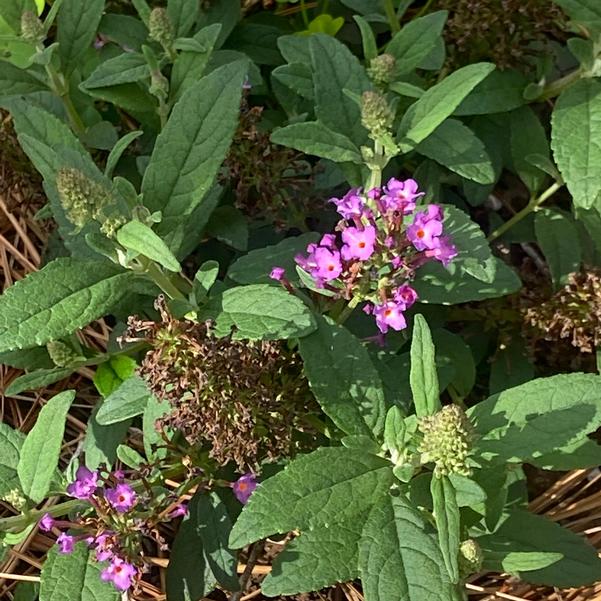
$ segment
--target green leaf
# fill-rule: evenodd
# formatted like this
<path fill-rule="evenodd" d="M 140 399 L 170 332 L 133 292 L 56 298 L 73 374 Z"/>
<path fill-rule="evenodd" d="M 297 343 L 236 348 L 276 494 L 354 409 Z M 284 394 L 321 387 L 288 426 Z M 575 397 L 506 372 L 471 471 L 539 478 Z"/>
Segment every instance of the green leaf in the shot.
<path fill-rule="evenodd" d="M 119 387 L 123 381 L 130 378 L 134 373 L 137 365 L 135 359 L 125 355 L 116 355 L 111 357 L 108 361 L 99 365 L 94 375 L 93 382 L 99 393 L 105 398 L 107 397 Z"/>
<path fill-rule="evenodd" d="M 183 51 L 179 53 L 174 63 L 170 83 L 170 103 L 174 104 L 190 86 L 196 83 L 202 76 L 209 60 L 221 31 L 222 27 L 220 23 L 215 23 L 202 29 L 196 33 L 192 39 L 200 45 L 204 50 L 203 52 L 197 51 Z"/>
<path fill-rule="evenodd" d="M 467 397 L 471 391 L 475 383 L 476 377 L 476 369 L 473 355 L 471 349 L 460 335 L 453 333 L 441 328 L 436 328 L 432 333 L 434 344 L 436 348 L 436 353 L 437 363 L 449 366 L 454 371 L 449 382 L 460 396 Z"/>
<path fill-rule="evenodd" d="M 504 520 L 494 534 L 478 538 L 479 543 L 485 551 L 485 557 L 492 554 L 496 561 L 495 569 L 499 569 L 503 564 L 504 558 L 516 553 L 541 553 L 562 555 L 560 560 L 544 568 L 532 570 L 516 570 L 514 573 L 527 582 L 567 588 L 582 586 L 601 580 L 601 562 L 595 549 L 582 537 L 542 517 L 520 510 L 514 510 Z"/>
<path fill-rule="evenodd" d="M 451 273 L 440 264 L 432 262 L 420 267 L 414 285 L 421 303 L 427 303 L 448 305 L 499 297 L 513 293 L 519 290 L 522 284 L 516 273 L 499 258 L 493 257 L 492 262 L 494 270 L 494 280 L 490 283 L 485 282 L 470 275 L 466 272 L 460 273 Z"/>
<path fill-rule="evenodd" d="M 555 0 L 553 1 L 565 10 L 572 20 L 588 27 L 592 27 L 598 30 L 601 30 L 601 6 L 594 0 Z"/>
<path fill-rule="evenodd" d="M 0 16 L 13 31 L 18 34 L 21 30 L 21 15 L 26 10 L 35 11 L 36 7 L 33 0 L 3 0 L 2 4 L 0 7 Z"/>
<path fill-rule="evenodd" d="M 139 376 L 135 375 L 126 380 L 113 392 L 104 400 L 97 413 L 96 419 L 99 424 L 104 426 L 120 422 L 136 416 L 142 414 L 152 394 L 148 388 L 147 383 Z"/>
<path fill-rule="evenodd" d="M 362 17 L 358 15 L 354 15 L 353 18 L 359 28 L 361 35 L 364 58 L 368 62 L 377 57 L 378 55 L 378 51 L 376 39 L 373 30 L 367 21 Z"/>
<path fill-rule="evenodd" d="M 421 18 L 413 19 L 398 32 L 394 36 L 386 48 L 386 52 L 394 56 L 396 60 L 396 70 L 398 75 L 405 75 L 413 71 L 435 49 L 441 35 L 448 16 L 448 11 L 435 11 Z"/>
<path fill-rule="evenodd" d="M 337 583 L 352 581 L 359 577 L 358 562 L 358 545 L 365 519 L 359 518 L 303 532 L 287 544 L 283 552 L 276 557 L 272 570 L 262 583 L 261 587 L 262 593 L 269 597 L 275 597 L 319 590 Z"/>
<path fill-rule="evenodd" d="M 127 52 L 110 59 L 100 64 L 81 85 L 86 89 L 90 89 L 137 82 L 143 79 L 150 77 L 150 70 L 145 58 L 141 53 Z"/>
<path fill-rule="evenodd" d="M 168 0 L 167 7 L 167 14 L 174 29 L 175 37 L 180 38 L 186 36 L 192 28 L 198 16 L 198 3 L 194 0 Z"/>
<path fill-rule="evenodd" d="M 158 263 L 166 269 L 173 272 L 180 272 L 181 266 L 167 245 L 150 227 L 139 221 L 130 221 L 121 227 L 117 232 L 117 241 L 127 249 L 144 256 Z"/>
<path fill-rule="evenodd" d="M 581 254 L 578 232 L 573 221 L 558 211 L 544 208 L 535 213 L 535 229 L 537 241 L 545 257 L 556 290 L 568 283 L 569 275 L 580 270 Z"/>
<path fill-rule="evenodd" d="M 409 505 L 404 498 L 385 495 L 373 507 L 364 528 L 359 548 L 359 563 L 364 594 L 367 601 L 448 601 L 453 598 L 452 587 L 444 567 L 444 562 L 434 536 L 430 532 L 427 524 L 419 513 Z"/>
<path fill-rule="evenodd" d="M 0 59 L 0 98 L 9 96 L 29 94 L 49 90 L 43 82 L 42 78 L 39 79 L 32 74 L 37 71 L 34 69 L 30 71 L 21 69 L 6 61 Z"/>
<path fill-rule="evenodd" d="M 69 390 L 55 396 L 41 409 L 34 426 L 23 443 L 19 463 L 17 469 L 23 492 L 36 504 L 42 501 L 49 490 L 52 479 L 58 463 L 64 434 L 66 417 L 70 407 L 75 397 L 75 392 Z"/>
<path fill-rule="evenodd" d="M 601 463 L 601 446 L 594 440 L 585 437 L 575 442 L 558 449 L 555 449 L 530 460 L 532 464 L 542 469 L 549 470 L 567 471 L 577 469 L 597 468 Z"/>
<path fill-rule="evenodd" d="M 195 302 L 198 304 L 202 303 L 207 298 L 212 287 L 217 279 L 219 272 L 219 263 L 216 261 L 210 260 L 203 263 L 195 274 L 193 285 L 193 293 Z"/>
<path fill-rule="evenodd" d="M 312 74 L 310 66 L 304 63 L 293 63 L 286 65 L 282 65 L 273 70 L 272 75 L 274 79 L 295 92 L 297 94 L 306 99 L 313 100 L 314 96 L 314 90 Z"/>
<path fill-rule="evenodd" d="M 177 225 L 185 222 L 205 198 L 224 159 L 237 125 L 242 84 L 247 67 L 245 62 L 239 61 L 220 67 L 191 86 L 176 104 L 165 127 L 159 135 L 141 186 L 145 206 L 152 211 L 162 211 L 163 218 L 156 232 L 174 249 L 169 240 L 173 236 L 172 231 Z"/>
<path fill-rule="evenodd" d="M 231 519 L 224 505 L 216 493 L 207 493 L 202 491 L 195 494 L 189 505 L 189 514 L 182 522 L 173 544 L 167 576 L 167 594 L 171 601 L 185 601 L 200 599 L 213 590 L 218 582 L 232 591 L 238 590 L 238 581 L 236 577 L 236 554 L 227 546 L 227 540 L 231 527 Z"/>
<path fill-rule="evenodd" d="M 293 124 L 275 130 L 271 136 L 271 142 L 293 148 L 307 154 L 318 156 L 339 163 L 344 162 L 363 163 L 359 150 L 351 140 L 344 135 L 331 130 L 318 121 Z"/>
<path fill-rule="evenodd" d="M 342 326 L 330 323 L 322 317 L 317 317 L 318 328 L 314 333 L 301 339 L 299 343 L 299 350 L 304 362 L 304 369 L 313 393 L 324 411 L 342 431 L 348 434 L 365 435 L 377 438 L 383 431 L 386 412 L 386 407 L 382 381 L 370 358 L 368 351 L 354 335 Z"/>
<path fill-rule="evenodd" d="M 403 413 L 399 406 L 394 405 L 388 410 L 386 415 L 384 431 L 384 444 L 387 449 L 394 453 L 396 451 L 402 451 L 405 445 L 406 431 L 406 426 Z"/>
<path fill-rule="evenodd" d="M 85 459 L 86 467 L 92 470 L 96 469 L 103 463 L 110 469 L 114 463 L 117 457 L 117 448 L 124 441 L 132 421 L 128 420 L 106 426 L 101 425 L 97 422 L 96 417 L 98 409 L 96 409 L 88 420 L 83 448 L 85 453 Z M 143 441 L 146 443 L 146 436 Z"/>
<path fill-rule="evenodd" d="M 334 131 L 349 137 L 354 143 L 360 145 L 367 139 L 367 133 L 361 124 L 360 108 L 356 102 L 345 94 L 344 90 L 359 95 L 372 87 L 364 69 L 356 58 L 346 46 L 331 36 L 319 34 L 309 36 L 315 98 L 315 113 L 318 121 Z"/>
<path fill-rule="evenodd" d="M 135 276 L 115 266 L 103 263 L 61 258 L 53 261 L 15 284 L 0 297 L 0 352 L 8 350 L 38 346 L 63 337 L 105 315 L 130 293 Z"/>
<path fill-rule="evenodd" d="M 19 461 L 21 448 L 25 439 L 25 435 L 21 432 L 13 429 L 4 423 L 0 423 L 0 496 L 3 496 L 11 491 L 20 489 L 20 484 L 17 472 L 17 468 Z M 0 552 L 2 547 L 0 543 Z"/>
<path fill-rule="evenodd" d="M 170 403 L 164 399 L 160 400 L 152 394 L 149 398 L 143 414 L 143 443 L 146 456 L 150 459 L 166 457 L 168 449 L 165 446 L 165 441 L 161 431 L 157 427 L 157 420 L 170 412 L 171 408 Z M 163 446 L 159 449 L 155 448 L 159 445 Z"/>
<path fill-rule="evenodd" d="M 521 72 L 509 69 L 503 71 L 495 70 L 477 85 L 459 105 L 454 112 L 455 116 L 477 115 L 506 112 L 524 105 L 526 101 L 523 96 L 524 89 L 529 83 L 527 79 Z"/>
<path fill-rule="evenodd" d="M 459 121 L 454 119 L 447 119 L 415 148 L 417 152 L 435 161 L 461 176 L 481 184 L 493 184 L 496 178 L 493 166 L 483 143 L 469 128 Z"/>
<path fill-rule="evenodd" d="M 39 369 L 23 374 L 12 381 L 4 392 L 8 396 L 14 396 L 18 395 L 24 391 L 39 389 L 59 381 L 67 377 L 74 372 L 76 368 L 62 368 L 56 367 L 48 369 Z"/>
<path fill-rule="evenodd" d="M 97 31 L 105 6 L 105 0 L 99 0 L 63 0 L 59 12 L 57 20 L 57 30 L 58 52 L 61 59 L 63 73 L 69 75 L 76 69 L 81 66 L 82 57 L 91 46 Z"/>
<path fill-rule="evenodd" d="M 459 582 L 459 568 L 458 561 L 461 532 L 461 524 L 459 508 L 455 489 L 449 478 L 445 476 L 439 477 L 434 476 L 431 480 L 431 491 L 433 502 L 434 517 L 435 517 L 439 543 L 446 569 L 453 583 Z"/>
<path fill-rule="evenodd" d="M 223 313 L 218 317 L 217 322 L 231 321 L 237 328 L 235 339 L 267 340 L 282 339 L 305 336 L 316 329 L 315 319 L 310 310 L 300 299 L 281 288 L 262 284 L 258 284 L 231 288 L 223 293 L 222 304 Z"/>
<path fill-rule="evenodd" d="M 481 436 L 479 446 L 509 458 L 520 453 L 536 456 L 575 442 L 581 439 L 584 434 L 594 431 L 601 423 L 601 375 L 572 373 L 536 379 L 494 395 L 470 409 L 469 414 Z"/>
<path fill-rule="evenodd" d="M 337 447 L 324 447 L 294 460 L 283 470 L 259 485 L 244 508 L 231 533 L 230 544 L 233 548 L 240 548 L 255 541 L 275 533 L 283 533 L 294 529 L 311 530 L 329 524 L 344 522 L 365 512 L 380 497 L 387 491 L 392 482 L 392 471 L 388 461 L 360 450 Z M 282 505 L 281 498 L 287 499 Z"/>
<path fill-rule="evenodd" d="M 486 501 L 487 495 L 484 489 L 475 481 L 467 477 L 457 474 L 450 474 L 449 477 L 451 483 L 455 491 L 457 503 L 459 507 L 473 507 L 478 504 Z"/>
<path fill-rule="evenodd" d="M 519 176 L 529 189 L 531 193 L 535 193 L 541 189 L 547 178 L 546 173 L 530 162 L 529 156 L 533 154 L 541 156 L 545 159 L 549 159 L 550 153 L 549 144 L 543 127 L 534 111 L 528 105 L 509 112 L 510 134 L 510 144 L 511 160 L 513 167 Z"/>
<path fill-rule="evenodd" d="M 105 175 L 107 178 L 111 178 L 114 170 L 123 154 L 129 145 L 138 138 L 143 135 L 142 131 L 136 130 L 138 131 L 132 131 L 126 134 L 121 138 L 118 141 L 111 150 L 107 159 L 105 170 Z"/>
<path fill-rule="evenodd" d="M 120 444 L 117 446 L 116 453 L 117 457 L 120 461 L 131 469 L 138 470 L 146 463 L 145 458 L 136 450 L 125 444 Z"/>
<path fill-rule="evenodd" d="M 272 282 L 269 276 L 272 268 L 277 266 L 285 268 L 287 278 L 294 283 L 298 282 L 298 278 L 294 256 L 305 251 L 308 244 L 317 242 L 319 236 L 313 232 L 295 237 L 286 238 L 279 243 L 254 250 L 235 261 L 229 269 L 227 274 L 229 278 L 241 284 L 262 283 Z"/>
<path fill-rule="evenodd" d="M 411 359 L 410 384 L 417 416 L 422 417 L 435 414 L 441 407 L 439 396 L 439 385 L 435 360 L 435 350 L 428 324 L 422 315 L 415 315 L 411 346 Z"/>
<path fill-rule="evenodd" d="M 78 542 L 72 554 L 60 554 L 56 545 L 51 548 L 43 565 L 41 573 L 40 594 L 40 601 L 63 601 L 67 599 L 75 601 L 117 601 L 121 596 L 111 583 L 103 582 L 99 576 L 103 566 L 92 558 L 91 553 L 84 542 Z"/>
<path fill-rule="evenodd" d="M 533 379 L 535 374 L 533 365 L 528 358 L 523 340 L 519 337 L 514 337 L 509 345 L 500 349 L 495 356 L 491 368 L 489 387 L 490 394 L 494 394 L 529 381 Z"/>
<path fill-rule="evenodd" d="M 409 150 L 426 138 L 448 117 L 452 114 L 460 103 L 473 89 L 480 82 L 496 67 L 490 63 L 476 63 L 459 69 L 426 91 L 405 113 L 399 127 L 398 137 L 401 143 L 401 149 L 405 151 Z"/>
<path fill-rule="evenodd" d="M 576 207 L 587 209 L 595 206 L 601 209 L 601 182 L 598 171 L 601 167 L 601 147 L 598 143 L 601 133 L 601 84 L 595 79 L 586 78 L 579 81 L 562 92 L 555 104 L 552 116 L 552 138 L 551 142 L 554 158 L 572 196 Z"/>
<path fill-rule="evenodd" d="M 206 233 L 229 245 L 236 250 L 245 251 L 248 246 L 249 228 L 247 220 L 244 214 L 237 208 L 229 205 L 225 205 L 217 208 L 213 211 L 205 229 Z"/>

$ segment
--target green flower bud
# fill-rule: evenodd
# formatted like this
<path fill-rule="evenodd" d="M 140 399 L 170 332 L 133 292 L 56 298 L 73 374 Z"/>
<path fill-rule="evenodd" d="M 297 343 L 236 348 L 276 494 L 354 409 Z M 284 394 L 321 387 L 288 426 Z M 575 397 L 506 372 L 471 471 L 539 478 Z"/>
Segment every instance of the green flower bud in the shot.
<path fill-rule="evenodd" d="M 102 223 L 100 230 L 105 236 L 109 238 L 113 238 L 120 227 L 126 223 L 127 219 L 120 215 L 114 215 L 106 218 Z"/>
<path fill-rule="evenodd" d="M 69 221 L 79 228 L 84 227 L 90 220 L 95 218 L 101 208 L 110 201 L 110 196 L 107 190 L 100 184 L 92 180 L 80 171 L 73 168 L 62 168 L 57 172 L 56 185 L 60 200 Z"/>
<path fill-rule="evenodd" d="M 422 418 L 419 423 L 418 428 L 424 435 L 419 450 L 422 454 L 422 463 L 434 462 L 436 466 L 434 472 L 438 476 L 454 473 L 468 476 L 472 473 L 467 461 L 475 435 L 474 430 L 464 411 L 458 405 L 447 405 L 434 415 Z"/>
<path fill-rule="evenodd" d="M 461 578 L 466 578 L 473 574 L 478 572 L 482 569 L 483 561 L 483 553 L 478 543 L 473 539 L 469 539 L 462 542 L 460 546 L 459 563 L 459 567 Z"/>
<path fill-rule="evenodd" d="M 1 498 L 8 503 L 17 510 L 20 511 L 24 510 L 27 504 L 27 501 L 19 489 L 12 489 Z"/>
<path fill-rule="evenodd" d="M 49 355 L 54 364 L 58 367 L 67 367 L 71 365 L 80 358 L 74 350 L 68 345 L 60 341 L 51 341 L 46 346 Z"/>
<path fill-rule="evenodd" d="M 149 34 L 150 39 L 160 44 L 165 47 L 169 47 L 173 44 L 174 38 L 174 32 L 172 24 L 165 8 L 157 7 L 151 11 L 148 24 Z"/>
<path fill-rule="evenodd" d="M 386 135 L 391 127 L 393 122 L 394 116 L 385 98 L 379 92 L 367 91 L 362 94 L 361 119 L 362 124 L 370 133 L 371 137 L 375 138 L 379 138 Z"/>
<path fill-rule="evenodd" d="M 385 53 L 372 59 L 367 70 L 367 72 L 371 80 L 378 86 L 383 86 L 393 81 L 395 74 L 396 60 L 394 56 Z"/>
<path fill-rule="evenodd" d="M 21 16 L 21 36 L 23 40 L 32 44 L 37 44 L 43 40 L 45 36 L 44 27 L 42 22 L 33 11 L 24 11 Z"/>

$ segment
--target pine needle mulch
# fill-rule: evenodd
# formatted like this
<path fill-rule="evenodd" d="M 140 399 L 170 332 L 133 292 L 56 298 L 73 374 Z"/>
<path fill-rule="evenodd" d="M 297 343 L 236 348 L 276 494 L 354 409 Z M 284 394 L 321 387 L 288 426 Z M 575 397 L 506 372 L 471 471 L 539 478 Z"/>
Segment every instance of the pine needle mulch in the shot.
<path fill-rule="evenodd" d="M 41 266 L 52 227 L 49 222 L 37 221 L 34 217 L 45 201 L 38 178 L 26 170 L 17 174 L 9 166 L 21 161 L 14 138 L 4 136 L 0 127 L 0 285 L 3 290 Z M 22 371 L 0 364 L 0 420 L 26 433 L 30 430 L 43 403 L 53 395 L 67 388 L 77 389 L 78 395 L 68 419 L 62 451 L 62 467 L 66 466 L 73 455 L 81 452 L 87 421 L 96 398 L 91 381 L 93 372 L 85 367 L 67 380 L 42 390 L 6 397 L 3 391 Z M 575 470 L 563 475 L 548 489 L 532 501 L 530 508 L 584 536 L 601 551 L 601 470 Z M 487 574 L 472 579 L 467 586 L 469 597 L 475 601 L 601 601 L 601 583 L 580 589 L 564 590 L 532 586 L 503 574 Z M 54 543 L 53 538 L 35 528 L 23 542 L 12 549 L 0 564 L 0 599 L 12 601 L 15 588 L 22 581 L 37 582 L 46 553 Z M 166 601 L 163 585 L 168 558 L 156 558 L 156 567 L 143 584 L 141 595 L 135 595 L 135 601 L 151 600 Z M 364 601 L 359 588 L 350 582 L 319 593 L 295 596 L 295 600 Z M 101 350 L 105 348 L 111 330 L 100 320 L 81 332 L 82 341 Z M 251 584 L 240 601 L 261 600 L 260 579 L 271 570 L 267 559 L 261 558 L 253 568 Z M 0 518 L 18 513 L 8 503 L 0 501 Z M 241 564 L 238 571 L 243 572 L 246 566 Z M 225 598 L 211 595 L 213 599 Z"/>

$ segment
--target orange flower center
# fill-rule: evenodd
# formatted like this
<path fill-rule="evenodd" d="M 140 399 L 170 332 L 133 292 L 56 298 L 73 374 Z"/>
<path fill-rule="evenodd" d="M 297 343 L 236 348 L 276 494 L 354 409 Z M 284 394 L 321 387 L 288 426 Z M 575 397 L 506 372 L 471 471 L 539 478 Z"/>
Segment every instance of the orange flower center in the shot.
<path fill-rule="evenodd" d="M 417 237 L 421 239 L 422 238 L 425 236 L 425 233 L 423 229 L 419 229 L 417 232 Z"/>
<path fill-rule="evenodd" d="M 366 244 L 363 240 L 362 242 L 359 242 L 358 247 L 362 249 L 365 248 Z"/>

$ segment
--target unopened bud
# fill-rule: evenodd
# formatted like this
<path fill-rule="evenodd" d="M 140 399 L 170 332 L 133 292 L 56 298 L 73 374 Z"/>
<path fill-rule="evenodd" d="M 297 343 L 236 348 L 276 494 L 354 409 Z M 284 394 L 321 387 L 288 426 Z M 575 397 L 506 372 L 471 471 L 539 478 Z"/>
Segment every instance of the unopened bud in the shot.
<path fill-rule="evenodd" d="M 160 44 L 165 47 L 169 47 L 173 44 L 174 38 L 174 33 L 172 24 L 165 8 L 160 7 L 156 7 L 150 13 L 148 25 L 150 39 Z"/>
<path fill-rule="evenodd" d="M 379 92 L 367 91 L 362 94 L 361 117 L 362 125 L 369 131 L 371 136 L 375 138 L 379 138 L 387 134 L 393 123 L 394 116 L 385 98 Z"/>
<path fill-rule="evenodd" d="M 79 170 L 72 168 L 62 168 L 57 172 L 56 185 L 60 200 L 69 221 L 79 228 L 83 227 L 98 214 L 102 207 L 110 201 L 109 193 L 101 184 L 89 178 Z"/>
<path fill-rule="evenodd" d="M 385 53 L 372 59 L 367 70 L 368 75 L 373 82 L 378 86 L 382 86 L 391 82 L 394 80 L 396 63 L 396 59 L 393 55 Z"/>
<path fill-rule="evenodd" d="M 67 367 L 76 362 L 80 358 L 74 350 L 68 345 L 61 341 L 51 341 L 46 345 L 47 351 L 54 364 L 58 367 Z"/>
<path fill-rule="evenodd" d="M 23 40 L 32 44 L 36 44 L 44 40 L 45 35 L 43 23 L 33 11 L 24 11 L 21 16 L 21 36 Z"/>
<path fill-rule="evenodd" d="M 462 578 L 466 578 L 473 574 L 478 572 L 481 570 L 483 563 L 483 553 L 479 544 L 473 539 L 469 539 L 462 542 L 460 546 L 459 563 L 460 574 Z"/>
<path fill-rule="evenodd" d="M 27 505 L 27 501 L 19 489 L 12 489 L 1 498 L 18 511 L 24 510 Z"/>
<path fill-rule="evenodd" d="M 473 427 L 462 408 L 456 405 L 447 405 L 434 415 L 422 418 L 418 426 L 424 436 L 418 450 L 423 454 L 422 460 L 424 463 L 435 462 L 435 475 L 440 476 L 454 473 L 468 476 L 472 473 L 467 461 L 475 436 Z"/>

